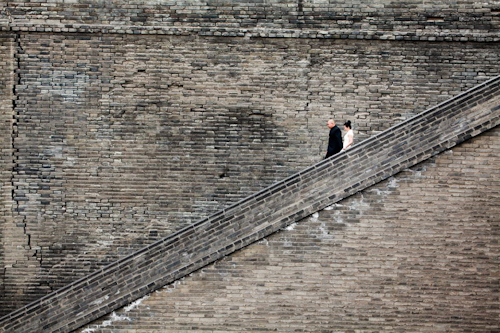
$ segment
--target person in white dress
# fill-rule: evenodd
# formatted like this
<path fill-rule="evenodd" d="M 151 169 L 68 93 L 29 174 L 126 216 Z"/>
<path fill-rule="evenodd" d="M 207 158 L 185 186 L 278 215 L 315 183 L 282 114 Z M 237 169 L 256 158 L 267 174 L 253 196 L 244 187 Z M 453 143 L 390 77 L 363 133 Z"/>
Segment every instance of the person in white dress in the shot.
<path fill-rule="evenodd" d="M 348 149 L 349 148 L 353 145 L 353 141 L 354 137 L 352 128 L 351 123 L 349 120 L 344 123 L 344 129 L 346 132 L 345 136 L 344 134 L 343 145 L 343 151 Z"/>

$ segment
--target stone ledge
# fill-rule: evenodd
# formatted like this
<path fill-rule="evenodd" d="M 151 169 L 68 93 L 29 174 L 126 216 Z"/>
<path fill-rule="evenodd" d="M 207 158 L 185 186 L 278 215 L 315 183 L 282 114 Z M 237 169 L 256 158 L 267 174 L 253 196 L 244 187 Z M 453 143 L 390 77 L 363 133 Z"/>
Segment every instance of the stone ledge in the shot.
<path fill-rule="evenodd" d="M 380 40 L 420 41 L 443 42 L 500 42 L 500 32 L 485 32 L 445 30 L 438 33 L 422 31 L 413 32 L 399 31 L 380 31 L 332 30 L 298 29 L 258 28 L 235 28 L 213 27 L 192 27 L 138 26 L 125 25 L 121 26 L 111 25 L 67 24 L 33 23 L 17 23 L 9 24 L 0 22 L 0 31 L 9 32 L 61 33 L 90 33 L 113 34 L 146 35 L 195 35 L 215 37 L 275 38 L 335 39 Z"/>

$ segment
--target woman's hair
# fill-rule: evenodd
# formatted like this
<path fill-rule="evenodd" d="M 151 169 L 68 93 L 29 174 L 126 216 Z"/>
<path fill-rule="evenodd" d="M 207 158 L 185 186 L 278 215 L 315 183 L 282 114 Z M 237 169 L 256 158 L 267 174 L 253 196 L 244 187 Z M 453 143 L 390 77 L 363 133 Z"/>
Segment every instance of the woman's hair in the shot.
<path fill-rule="evenodd" d="M 345 122 L 344 125 L 345 126 L 350 129 L 352 128 L 351 125 L 351 120 L 350 122 L 349 120 Z"/>

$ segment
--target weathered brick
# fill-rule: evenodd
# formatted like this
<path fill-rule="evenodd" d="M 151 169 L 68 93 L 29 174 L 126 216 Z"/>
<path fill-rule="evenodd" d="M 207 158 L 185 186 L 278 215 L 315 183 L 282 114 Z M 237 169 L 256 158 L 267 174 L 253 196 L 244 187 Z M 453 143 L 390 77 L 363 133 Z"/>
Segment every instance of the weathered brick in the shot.
<path fill-rule="evenodd" d="M 374 172 L 380 171 L 375 178 L 367 178 L 361 159 L 352 164 L 358 168 L 353 168 L 348 181 L 341 177 L 335 177 L 335 171 L 342 172 L 342 161 L 347 159 L 349 155 L 341 153 L 328 161 L 321 162 L 318 166 L 326 164 L 332 172 L 327 181 L 321 176 L 326 169 L 321 167 L 311 167 L 300 173 L 300 192 L 284 195 L 288 190 L 286 180 L 269 187 L 267 198 L 258 200 L 254 206 L 243 215 L 238 214 L 239 205 L 235 205 L 213 219 L 226 222 L 227 226 L 217 230 L 198 227 L 201 223 L 206 224 L 208 220 L 202 221 L 173 235 L 170 242 L 177 244 L 167 252 L 165 248 L 166 242 L 158 242 L 99 271 L 88 277 L 67 287 L 64 294 L 54 293 L 46 299 L 51 301 L 44 305 L 45 312 L 50 312 L 58 321 L 57 325 L 64 331 L 77 328 L 64 319 L 70 315 L 62 304 L 76 302 L 84 292 L 87 304 L 77 315 L 95 318 L 129 302 L 138 295 L 143 295 L 208 264 L 205 260 L 212 260 L 223 257 L 238 249 L 234 246 L 236 239 L 240 248 L 282 229 L 292 222 L 296 222 L 331 203 L 332 193 L 338 200 L 354 194 L 368 185 L 376 183 L 398 172 L 411 165 L 437 154 L 447 149 L 435 144 L 442 136 L 435 136 L 430 140 L 414 143 L 399 163 L 397 159 L 379 163 L 398 146 L 400 140 L 407 140 L 419 134 L 419 120 L 431 119 L 429 133 L 441 123 L 452 121 L 451 117 L 461 118 L 461 126 L 442 128 L 441 134 L 455 133 L 458 137 L 480 124 L 489 123 L 492 128 L 490 110 L 500 103 L 500 95 L 475 107 L 471 113 L 464 95 L 479 94 L 499 84 L 500 76 L 457 97 L 463 101 L 462 108 L 463 112 L 442 115 L 440 107 L 431 109 L 397 127 L 405 127 L 404 136 L 388 140 L 386 146 L 379 149 L 368 151 L 366 158 L 371 161 Z M 390 129 L 373 138 L 383 140 L 387 136 L 392 137 Z M 362 150 L 371 144 L 367 142 L 353 147 L 350 151 Z M 27 327 L 34 322 L 26 316 L 22 317 Z M 99 281 L 95 288 L 88 288 L 88 281 Z M 204 253 L 199 251 L 202 244 L 210 244 Z M 462 168 L 460 172 L 467 173 L 475 170 Z M 434 200 L 420 193 L 424 200 Z M 107 295 L 114 295 L 112 300 L 106 300 Z M 82 321 L 75 321 L 73 325 L 81 325 Z M 296 178 L 290 176 L 289 181 L 294 182 Z M 282 190 L 273 193 L 274 187 Z M 447 102 L 440 106 L 446 108 Z M 262 196 L 259 192 L 254 196 Z M 360 205 L 356 210 L 364 208 Z M 37 321 L 39 327 L 43 323 Z"/>
<path fill-rule="evenodd" d="M 324 121 L 334 114 L 336 120 L 353 119 L 357 143 L 499 73 L 498 37 L 494 32 L 496 9 L 485 2 L 475 15 L 469 2 L 417 4 L 410 0 L 389 5 L 376 2 L 365 4 L 302 3 L 300 11 L 296 2 L 270 1 L 263 7 L 251 2 L 241 15 L 239 4 L 210 3 L 204 9 L 160 4 L 153 11 L 148 3 L 104 4 L 90 11 L 82 3 L 50 0 L 39 3 L 16 1 L 15 8 L 0 8 L 0 67 L 0 80 L 6 83 L 0 95 L 2 124 L 1 190 L 4 195 L 0 215 L 1 245 L 0 261 L 5 269 L 0 300 L 0 310 L 6 313 L 129 254 L 321 159 L 325 140 Z M 445 149 L 478 133 L 471 129 L 416 155 L 420 158 L 432 155 L 435 149 Z M 387 177 L 394 171 L 411 163 L 403 160 L 371 177 L 371 183 Z M 425 18 L 428 13 L 440 13 L 439 22 Z M 296 195 L 303 191 L 295 185 L 285 195 Z M 491 127 L 493 123 L 475 125 L 478 132 Z M 394 30 L 394 15 L 403 19 Z M 380 141 L 373 147 L 382 148 L 390 142 Z M 174 16 L 158 16 L 157 9 Z"/>

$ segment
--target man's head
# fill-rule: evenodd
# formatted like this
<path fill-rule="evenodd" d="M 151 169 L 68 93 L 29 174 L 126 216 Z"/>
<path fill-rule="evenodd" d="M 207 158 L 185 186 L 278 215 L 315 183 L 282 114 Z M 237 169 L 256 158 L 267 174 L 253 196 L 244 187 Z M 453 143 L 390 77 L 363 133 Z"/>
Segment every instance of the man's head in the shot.
<path fill-rule="evenodd" d="M 331 130 L 335 125 L 335 121 L 333 119 L 329 119 L 327 123 L 327 125 Z"/>

